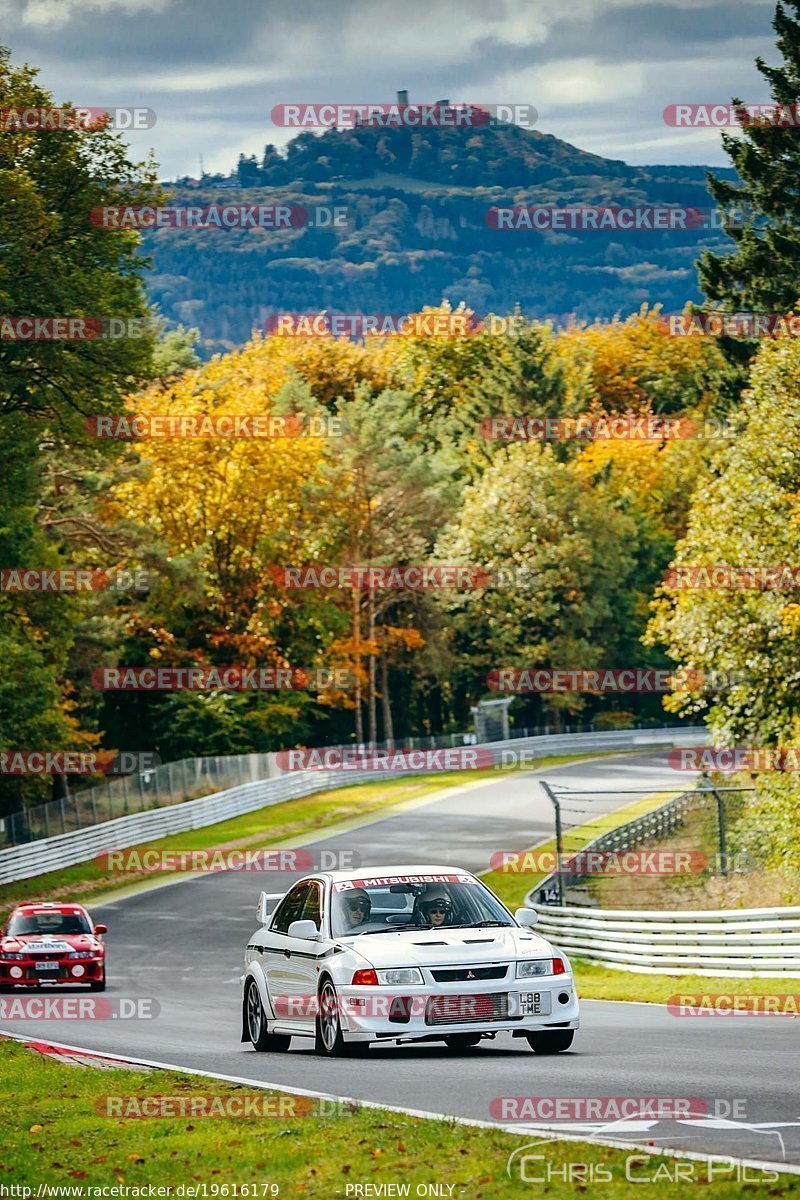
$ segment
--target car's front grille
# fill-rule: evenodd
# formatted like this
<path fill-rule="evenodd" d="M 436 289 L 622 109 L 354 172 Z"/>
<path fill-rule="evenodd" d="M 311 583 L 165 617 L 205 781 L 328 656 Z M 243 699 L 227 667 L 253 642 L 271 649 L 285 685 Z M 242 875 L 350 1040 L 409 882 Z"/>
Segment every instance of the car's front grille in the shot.
<path fill-rule="evenodd" d="M 426 1025 L 433 1026 L 508 1019 L 508 995 L 504 993 L 492 993 L 480 995 L 458 995 L 430 997 L 426 1006 L 425 1021 Z"/>
<path fill-rule="evenodd" d="M 436 982 L 450 982 L 474 980 L 485 980 L 506 978 L 508 969 L 507 965 L 495 966 L 468 966 L 452 968 L 432 969 L 431 973 Z"/>

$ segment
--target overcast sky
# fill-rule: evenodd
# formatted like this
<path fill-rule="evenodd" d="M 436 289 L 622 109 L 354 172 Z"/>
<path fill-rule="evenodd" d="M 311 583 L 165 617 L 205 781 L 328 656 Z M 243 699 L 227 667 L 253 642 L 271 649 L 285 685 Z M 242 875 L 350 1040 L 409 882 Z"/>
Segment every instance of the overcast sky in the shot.
<path fill-rule="evenodd" d="M 228 171 L 242 152 L 260 154 L 266 142 L 284 143 L 291 134 L 270 124 L 271 108 L 281 102 L 393 101 L 397 89 L 408 88 L 411 100 L 528 103 L 539 110 L 538 128 L 596 153 L 634 163 L 724 163 L 718 132 L 665 127 L 661 114 L 668 103 L 727 102 L 735 95 L 750 103 L 770 99 L 753 61 L 757 54 L 776 62 L 772 17 L 775 0 L 129 0 L 0 0 L 0 41 L 10 46 L 14 60 L 41 67 L 40 79 L 57 100 L 95 106 L 144 105 L 158 112 L 157 126 L 130 139 L 139 156 L 153 146 L 163 178 L 198 173 L 201 152 L 206 171 Z"/>

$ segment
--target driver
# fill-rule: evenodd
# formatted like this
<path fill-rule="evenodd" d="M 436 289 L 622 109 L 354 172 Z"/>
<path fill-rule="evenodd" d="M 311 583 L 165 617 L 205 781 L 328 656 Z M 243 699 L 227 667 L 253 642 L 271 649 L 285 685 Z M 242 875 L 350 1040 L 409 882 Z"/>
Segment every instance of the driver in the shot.
<path fill-rule="evenodd" d="M 431 927 L 436 928 L 452 923 L 453 915 L 453 905 L 448 896 L 441 889 L 420 897 L 417 905 L 422 923 L 426 924 Z"/>
<path fill-rule="evenodd" d="M 369 922 L 371 911 L 371 903 L 368 893 L 363 889 L 357 888 L 347 892 L 342 898 L 342 905 L 344 913 L 344 923 L 348 929 L 354 929 Z"/>

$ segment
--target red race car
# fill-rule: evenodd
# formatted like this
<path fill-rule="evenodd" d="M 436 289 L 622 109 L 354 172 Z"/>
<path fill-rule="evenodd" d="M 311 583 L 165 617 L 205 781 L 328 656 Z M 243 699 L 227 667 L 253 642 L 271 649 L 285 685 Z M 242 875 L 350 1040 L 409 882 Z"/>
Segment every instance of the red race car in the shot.
<path fill-rule="evenodd" d="M 86 909 L 77 904 L 37 902 L 20 904 L 13 910 L 0 934 L 0 991 L 7 992 L 18 987 L 38 987 L 44 984 L 67 986 L 86 983 L 92 991 L 104 991 L 106 984 L 105 962 L 106 950 L 99 936 L 108 932 L 104 924 L 94 924 Z"/>

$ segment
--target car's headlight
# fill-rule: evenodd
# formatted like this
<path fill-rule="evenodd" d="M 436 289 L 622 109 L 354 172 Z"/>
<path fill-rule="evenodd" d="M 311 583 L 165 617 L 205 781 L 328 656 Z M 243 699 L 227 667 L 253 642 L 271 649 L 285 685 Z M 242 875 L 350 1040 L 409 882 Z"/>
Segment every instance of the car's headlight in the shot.
<path fill-rule="evenodd" d="M 529 978 L 531 977 L 547 975 L 552 973 L 552 959 L 546 959 L 544 960 L 536 960 L 518 961 L 516 967 L 516 978 Z"/>
<path fill-rule="evenodd" d="M 379 983 L 389 985 L 397 986 L 423 984 L 424 980 L 420 969 L 415 967 L 410 968 L 401 968 L 382 970 L 377 972 Z"/>
<path fill-rule="evenodd" d="M 97 952 L 93 951 L 72 951 L 69 956 L 70 959 L 83 959 L 95 957 Z"/>
<path fill-rule="evenodd" d="M 24 961 L 27 957 L 27 955 L 20 953 L 0 952 L 0 960 L 7 961 Z"/>

